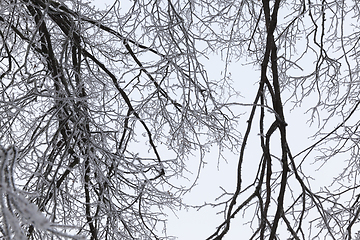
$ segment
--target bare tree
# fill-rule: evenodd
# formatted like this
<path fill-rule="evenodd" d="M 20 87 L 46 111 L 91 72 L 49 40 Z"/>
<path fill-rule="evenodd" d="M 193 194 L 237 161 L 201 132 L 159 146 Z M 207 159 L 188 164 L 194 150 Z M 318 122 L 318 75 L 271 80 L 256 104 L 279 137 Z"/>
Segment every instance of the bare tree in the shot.
<path fill-rule="evenodd" d="M 222 239 L 231 229 L 231 223 L 234 218 L 238 218 L 237 224 L 242 221 L 252 234 L 250 239 L 358 239 L 360 205 L 358 176 L 359 170 L 359 106 L 360 102 L 358 74 L 359 4 L 355 1 L 263 1 L 235 1 L 197 2 L 193 9 L 201 8 L 209 15 L 197 24 L 203 30 L 203 37 L 217 27 L 222 30 L 216 35 L 209 35 L 215 39 L 209 43 L 209 50 L 221 48 L 228 65 L 231 59 L 245 59 L 259 70 L 259 86 L 252 103 L 237 103 L 237 105 L 252 105 L 239 155 L 236 189 L 231 193 L 225 191 L 218 203 L 224 206 L 224 221 L 208 239 Z M 283 107 L 291 108 L 308 106 L 311 100 L 310 107 L 303 110 L 309 115 L 309 123 L 318 124 L 318 130 L 312 134 L 313 144 L 297 153 L 293 153 L 287 132 L 288 127 L 296 127 L 297 123 L 288 121 Z M 309 165 L 314 162 L 321 162 L 321 165 L 334 164 L 333 168 L 345 169 L 334 176 L 334 181 L 320 188 L 313 187 L 314 180 L 321 179 L 321 175 L 311 177 Z M 248 147 L 250 135 L 259 135 L 258 146 Z M 250 161 L 258 169 L 249 177 L 249 169 L 242 167 Z M 258 160 L 246 151 L 253 151 L 256 147 L 262 153 Z M 337 159 L 338 163 L 330 163 L 332 159 Z"/>
<path fill-rule="evenodd" d="M 164 226 L 166 218 L 163 212 L 164 208 L 175 208 L 181 204 L 181 196 L 188 189 L 177 185 L 171 180 L 182 176 L 188 154 L 197 149 L 201 160 L 212 142 L 218 142 L 231 148 L 240 139 L 230 123 L 237 118 L 229 112 L 221 97 L 222 86 L 208 80 L 202 66 L 198 61 L 194 37 L 189 35 L 181 4 L 168 1 L 132 2 L 124 12 L 118 0 L 107 10 L 98 10 L 91 5 L 78 0 L 62 1 L 34 0 L 5 0 L 0 3 L 1 70 L 0 141 L 3 146 L 15 146 L 8 149 L 1 149 L 1 213 L 0 237 L 6 239 L 52 239 L 56 238 L 93 239 L 168 239 L 166 232 L 159 232 Z"/>
<path fill-rule="evenodd" d="M 1 143 L 12 147 L 1 150 L 1 235 L 8 239 L 80 238 L 93 239 L 153 239 L 168 238 L 166 232 L 159 234 L 160 225 L 167 220 L 162 211 L 166 207 L 173 208 L 181 204 L 181 196 L 188 190 L 173 183 L 185 169 L 185 159 L 197 149 L 201 160 L 212 143 L 235 150 L 240 141 L 236 188 L 233 192 L 225 192 L 213 206 L 223 206 L 224 220 L 208 239 L 222 239 L 232 228 L 232 219 L 250 216 L 242 221 L 252 234 L 251 239 L 357 239 L 360 212 L 358 175 L 359 169 L 359 88 L 358 72 L 359 6 L 357 1 L 247 1 L 135 1 L 122 8 L 118 0 L 105 12 L 80 1 L 4 0 L 0 4 L 1 70 Z M 244 60 L 258 69 L 259 78 L 246 80 L 260 83 L 252 102 L 234 102 L 231 97 L 238 91 L 230 84 L 228 72 L 233 60 Z M 293 152 L 286 129 L 297 124 L 287 120 L 287 109 L 310 104 L 304 111 L 309 115 L 309 123 L 318 125 L 311 145 L 297 153 Z M 317 189 L 313 185 L 306 166 L 315 160 L 325 165 L 340 157 L 343 169 L 330 185 Z M 224 57 L 225 65 L 223 79 L 209 77 L 199 60 L 214 52 Z M 238 106 L 251 107 L 243 136 L 235 128 L 239 115 Z M 259 158 L 247 154 L 250 135 L 258 136 Z M 251 161 L 255 169 L 245 169 L 243 165 Z"/>

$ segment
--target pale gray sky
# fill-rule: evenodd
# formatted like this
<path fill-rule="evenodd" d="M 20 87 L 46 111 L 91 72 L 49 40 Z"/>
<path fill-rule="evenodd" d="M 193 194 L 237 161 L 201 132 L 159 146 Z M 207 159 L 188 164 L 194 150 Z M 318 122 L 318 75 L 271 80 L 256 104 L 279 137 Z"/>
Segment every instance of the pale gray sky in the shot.
<path fill-rule="evenodd" d="M 195 205 L 200 205 L 206 202 L 211 202 L 215 203 L 215 199 L 221 194 L 220 186 L 224 188 L 229 192 L 233 192 L 235 188 L 236 172 L 238 160 L 238 153 L 233 154 L 229 153 L 226 154 L 227 163 L 222 160 L 218 162 L 216 146 L 204 159 L 208 164 L 202 169 L 200 178 L 196 186 L 184 198 L 184 203 Z M 223 210 L 223 206 L 215 209 L 208 206 L 198 211 L 194 209 L 184 210 L 178 211 L 175 215 L 169 212 L 167 235 L 177 236 L 179 240 L 193 240 L 204 239 L 210 236 L 223 219 L 222 215 L 216 213 Z M 287 129 L 290 145 L 293 155 L 309 146 L 311 142 L 308 138 L 317 131 L 317 125 L 313 124 L 310 128 L 308 121 L 310 115 L 303 112 L 312 104 L 311 99 L 307 102 L 304 102 L 302 107 L 290 111 L 292 106 L 290 101 L 285 107 L 285 118 L 289 125 Z M 241 93 L 242 97 L 238 98 L 239 102 L 248 104 L 253 102 L 258 87 L 257 83 L 260 77 L 260 72 L 256 70 L 251 66 L 233 62 L 229 70 L 231 73 L 234 83 L 234 88 Z M 303 166 L 306 166 L 306 172 L 314 178 L 313 184 L 314 188 L 326 185 L 330 183 L 335 172 L 339 172 L 339 165 L 327 165 L 320 170 L 316 170 L 320 167 L 320 163 L 314 163 L 312 158 L 308 158 Z M 249 173 L 257 170 L 258 162 L 252 165 L 251 159 L 259 159 L 260 155 L 257 132 L 257 128 L 254 128 L 252 136 L 247 147 L 248 149 L 244 164 L 244 168 L 249 169 Z M 232 227 L 230 231 L 223 240 L 242 239 L 248 239 L 252 232 L 249 224 L 245 225 L 240 215 L 232 221 Z M 207 70 L 208 76 L 222 78 L 220 73 L 224 70 L 224 66 L 220 61 L 220 56 L 211 56 L 209 60 L 204 60 L 205 68 Z M 189 159 L 187 168 L 196 175 L 199 161 L 196 155 L 193 159 Z M 239 123 L 239 129 L 244 132 L 249 114 L 247 113 L 241 119 Z M 111 5 L 114 0 L 94 0 L 97 6 L 101 8 L 104 4 Z M 235 107 L 240 112 L 247 112 L 251 107 Z M 250 221 L 251 213 L 251 209 L 246 216 Z M 253 180 L 247 179 L 244 175 L 244 182 Z M 184 179 L 184 184 L 189 184 Z M 302 158 L 297 159 L 299 162 Z"/>

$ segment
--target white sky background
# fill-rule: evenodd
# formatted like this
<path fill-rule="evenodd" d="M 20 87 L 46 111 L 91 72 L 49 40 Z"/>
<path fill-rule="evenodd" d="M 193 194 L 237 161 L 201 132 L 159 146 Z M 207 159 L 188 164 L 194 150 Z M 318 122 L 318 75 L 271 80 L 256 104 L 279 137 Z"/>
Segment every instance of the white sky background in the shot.
<path fill-rule="evenodd" d="M 222 193 L 220 186 L 225 188 L 229 192 L 233 192 L 235 189 L 237 165 L 239 154 L 227 154 L 227 163 L 222 160 L 218 162 L 218 152 L 215 146 L 214 149 L 205 157 L 206 165 L 202 170 L 197 186 L 183 199 L 185 203 L 193 205 L 200 205 L 206 202 L 211 202 L 215 203 L 215 199 Z M 203 208 L 199 211 L 192 209 L 176 212 L 177 218 L 173 213 L 169 212 L 167 231 L 167 236 L 176 236 L 180 240 L 192 240 L 205 239 L 210 236 L 223 221 L 223 215 L 217 215 L 216 213 L 223 210 L 223 206 L 215 209 L 208 207 Z M 304 114 L 304 111 L 308 109 L 305 101 L 302 107 L 289 111 L 292 106 L 289 102 L 285 107 L 285 118 L 288 124 L 287 131 L 291 150 L 293 155 L 297 153 L 310 145 L 312 141 L 307 139 L 317 131 L 317 124 L 309 125 L 309 114 Z M 239 98 L 239 102 L 248 104 L 253 102 L 258 86 L 258 81 L 260 77 L 260 72 L 255 70 L 252 66 L 246 66 L 238 62 L 232 64 L 229 70 L 233 79 L 235 89 L 239 91 L 243 97 Z M 326 165 L 318 171 L 317 170 L 321 163 L 314 163 L 312 158 L 307 158 L 305 166 L 309 167 L 304 171 L 313 177 L 320 176 L 312 182 L 314 187 L 319 186 L 328 185 L 332 179 L 342 168 L 339 162 L 330 165 Z M 250 138 L 245 157 L 243 169 L 253 169 L 257 170 L 260 154 L 256 127 L 254 127 Z M 241 218 L 240 213 L 231 223 L 231 227 L 229 232 L 223 240 L 242 239 L 248 239 L 251 233 L 249 225 L 243 225 L 244 221 Z M 221 73 L 224 69 L 224 64 L 220 62 L 220 56 L 210 56 L 210 59 L 202 62 L 207 70 L 207 74 L 212 78 L 216 77 L 221 78 Z M 193 159 L 189 159 L 187 168 L 195 174 L 197 172 L 199 160 L 195 155 Z M 239 125 L 240 131 L 244 133 L 249 115 L 248 113 L 242 116 Z M 115 1 L 111 0 L 95 0 L 95 3 L 98 8 L 102 8 L 106 5 L 109 6 Z M 239 107 L 239 112 L 249 111 L 251 107 Z M 252 168 L 251 159 L 256 158 L 255 164 Z M 258 126 L 256 120 L 253 126 Z M 283 96 L 283 102 L 287 99 Z M 308 102 L 309 106 L 313 103 Z M 303 158 L 297 158 L 298 161 Z M 246 181 L 246 175 L 243 180 Z M 253 212 L 250 209 L 249 214 Z M 344 162 L 341 158 L 339 161 Z"/>
<path fill-rule="evenodd" d="M 205 160 L 208 164 L 203 168 L 197 185 L 185 198 L 185 203 L 196 205 L 200 205 L 205 202 L 210 203 L 216 203 L 215 199 L 222 193 L 220 186 L 224 188 L 229 192 L 234 192 L 236 187 L 236 177 L 239 154 L 235 154 L 227 153 L 227 163 L 222 160 L 218 163 L 217 154 L 217 149 L 214 148 L 212 152 L 205 157 Z M 194 209 L 178 212 L 178 218 L 169 215 L 168 234 L 177 236 L 179 240 L 200 239 L 205 239 L 215 232 L 217 226 L 221 224 L 223 220 L 223 215 L 216 213 L 223 210 L 224 206 L 213 209 L 209 206 L 197 211 Z M 292 111 L 287 107 L 285 113 L 285 117 L 288 123 L 287 132 L 291 149 L 294 155 L 310 145 L 312 141 L 306 140 L 317 130 L 315 125 L 310 127 L 307 121 L 309 116 L 305 115 L 302 109 L 295 109 Z M 245 66 L 240 63 L 234 63 L 230 70 L 234 80 L 234 85 L 235 89 L 240 90 L 243 97 L 238 100 L 242 103 L 252 103 L 258 88 L 258 81 L 260 77 L 260 72 L 255 70 L 250 66 Z M 256 131 L 258 123 L 255 120 L 253 129 L 248 142 L 245 154 L 243 168 L 250 178 L 243 174 L 243 182 L 253 180 L 254 173 L 252 172 L 257 170 L 259 161 L 261 154 L 259 147 L 259 138 Z M 249 239 L 252 232 L 249 225 L 245 225 L 240 212 L 236 218 L 232 219 L 230 230 L 223 240 L 244 239 Z M 209 61 L 207 69 L 210 77 L 222 71 L 222 66 Z M 246 122 L 249 116 L 248 111 L 240 120 L 239 127 L 244 134 L 247 125 Z M 326 181 L 328 184 L 332 179 L 332 173 L 323 176 L 322 181 L 318 180 L 315 182 L 320 185 Z M 309 174 L 319 167 L 315 164 L 309 167 Z M 240 107 L 239 111 L 249 110 L 251 107 Z M 250 209 L 247 215 L 249 217 L 252 212 Z M 197 167 L 189 165 L 189 169 Z M 254 159 L 255 163 L 250 162 Z M 243 186 L 247 186 L 244 182 Z"/>

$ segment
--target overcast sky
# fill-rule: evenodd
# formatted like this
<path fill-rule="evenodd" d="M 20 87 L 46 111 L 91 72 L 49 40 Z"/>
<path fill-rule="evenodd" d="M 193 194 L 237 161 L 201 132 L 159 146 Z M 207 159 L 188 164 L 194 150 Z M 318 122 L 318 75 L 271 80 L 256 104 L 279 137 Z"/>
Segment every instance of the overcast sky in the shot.
<path fill-rule="evenodd" d="M 215 199 L 222 193 L 220 186 L 230 192 L 234 192 L 235 188 L 236 175 L 236 171 L 239 155 L 238 153 L 226 153 L 227 162 L 223 161 L 218 162 L 218 153 L 215 145 L 213 150 L 205 157 L 206 165 L 202 170 L 197 184 L 188 195 L 185 196 L 184 203 L 192 205 L 201 205 L 206 202 L 211 202 L 215 203 Z M 221 223 L 223 219 L 223 215 L 216 213 L 223 210 L 223 206 L 215 209 L 208 207 L 203 208 L 199 211 L 192 209 L 184 210 L 176 212 L 176 216 L 169 211 L 167 235 L 177 236 L 179 240 L 205 239 L 211 235 Z M 290 111 L 292 106 L 290 101 L 285 107 L 285 118 L 288 124 L 287 132 L 293 156 L 311 144 L 309 137 L 313 135 L 317 129 L 317 124 L 310 125 L 307 121 L 310 115 L 304 113 L 307 108 L 307 104 L 311 105 L 311 99 L 304 103 L 302 108 L 297 108 Z M 252 103 L 256 93 L 260 76 L 260 72 L 255 69 L 251 66 L 242 64 L 241 62 L 234 62 L 229 70 L 233 79 L 235 89 L 241 93 L 242 97 L 238 98 L 239 102 L 244 103 Z M 331 182 L 333 174 L 339 170 L 339 166 L 334 168 L 333 165 L 327 165 L 319 171 L 320 163 L 314 163 L 310 157 L 305 164 L 305 171 L 316 179 L 312 181 L 314 188 L 329 184 Z M 244 221 L 239 216 L 232 221 L 230 232 L 225 236 L 224 240 L 241 239 L 248 239 L 251 233 L 250 225 L 243 225 Z M 257 133 L 253 132 L 247 150 L 244 167 L 249 169 L 249 173 L 257 169 L 259 163 L 252 164 L 251 159 L 259 159 L 261 153 L 259 148 Z M 220 73 L 224 70 L 224 66 L 220 60 L 220 56 L 210 56 L 209 60 L 204 59 L 203 63 L 208 74 L 212 78 L 222 78 Z M 188 161 L 188 169 L 196 175 L 199 164 L 198 158 L 196 155 Z M 248 112 L 240 119 L 239 128 L 243 133 L 249 116 Z M 101 8 L 105 5 L 111 5 L 114 0 L 95 0 L 96 5 Z M 238 107 L 239 112 L 245 112 L 251 109 L 249 107 Z M 283 96 L 285 101 L 287 92 L 285 92 Z M 190 184 L 184 180 L 184 184 Z M 246 182 L 246 176 L 244 178 Z"/>

